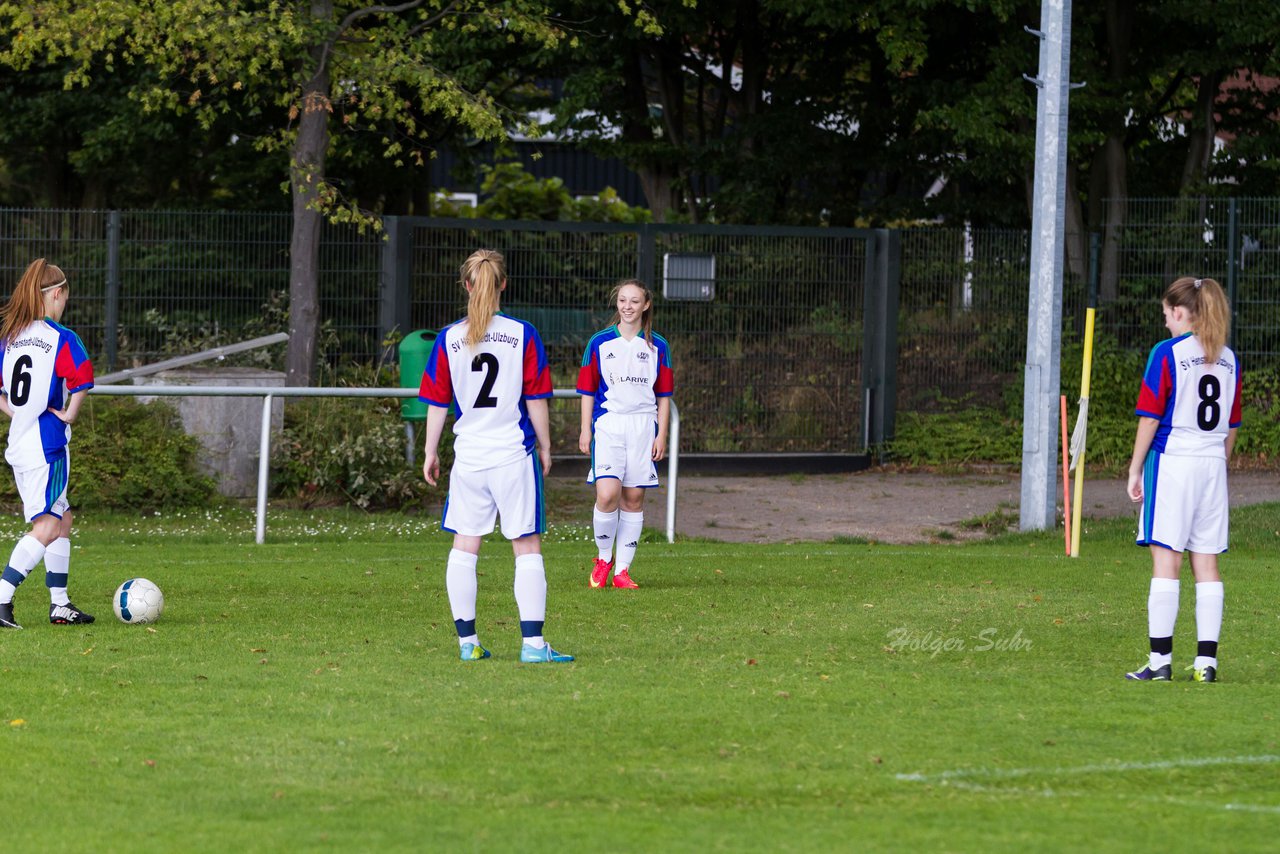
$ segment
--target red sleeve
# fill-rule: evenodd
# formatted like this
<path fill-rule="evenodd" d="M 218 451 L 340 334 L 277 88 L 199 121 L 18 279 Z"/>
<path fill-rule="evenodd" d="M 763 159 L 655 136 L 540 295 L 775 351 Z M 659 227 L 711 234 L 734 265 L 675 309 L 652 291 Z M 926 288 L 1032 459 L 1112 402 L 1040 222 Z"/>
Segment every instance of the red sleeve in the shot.
<path fill-rule="evenodd" d="M 524 356 L 524 374 L 523 397 L 529 399 L 551 397 L 553 389 L 549 367 L 542 343 L 536 332 L 531 325 L 526 325 L 526 336 Z"/>
<path fill-rule="evenodd" d="M 77 354 L 69 341 L 64 340 L 59 347 L 54 366 L 55 375 L 66 380 L 68 392 L 73 393 L 93 387 L 94 383 L 94 377 L 92 363 L 84 352 Z"/>
<path fill-rule="evenodd" d="M 598 391 L 600 375 L 597 353 L 594 349 L 590 349 L 579 371 L 576 387 L 578 392 L 585 395 L 593 395 Z"/>
<path fill-rule="evenodd" d="M 446 336 L 442 334 L 437 337 L 435 346 L 426 363 L 419 391 L 419 400 L 432 405 L 447 407 L 451 405 L 454 398 L 447 354 L 442 344 Z"/>
<path fill-rule="evenodd" d="M 1159 419 L 1164 416 L 1172 388 L 1172 372 L 1167 352 L 1153 357 L 1145 373 L 1134 414 Z"/>

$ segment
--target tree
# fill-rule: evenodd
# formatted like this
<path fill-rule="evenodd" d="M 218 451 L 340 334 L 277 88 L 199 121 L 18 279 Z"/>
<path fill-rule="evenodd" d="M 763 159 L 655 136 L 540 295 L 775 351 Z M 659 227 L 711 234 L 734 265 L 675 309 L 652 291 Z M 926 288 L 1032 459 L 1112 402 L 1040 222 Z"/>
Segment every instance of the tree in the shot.
<path fill-rule="evenodd" d="M 420 163 L 430 156 L 430 121 L 450 121 L 479 139 L 501 139 L 512 116 L 504 115 L 489 92 L 468 87 L 465 75 L 439 60 L 458 56 L 449 46 L 469 39 L 518 45 L 531 57 L 568 37 L 541 0 L 417 0 L 381 5 L 354 0 L 311 0 L 292 4 L 269 0 L 103 0 L 87 4 L 70 0 L 0 1 L 0 62 L 21 70 L 53 62 L 67 63 L 64 88 L 82 87 L 134 64 L 150 71 L 130 94 L 144 110 L 194 117 L 206 128 L 225 118 L 273 117 L 274 132 L 258 140 L 264 152 L 288 152 L 292 211 L 288 383 L 309 385 L 314 365 L 318 309 L 318 240 L 323 217 L 378 227 L 377 220 L 344 196 L 325 168 L 336 134 L 372 129 L 381 133 L 381 154 L 396 164 Z M 471 67 L 485 69 L 488 58 L 482 55 L 470 57 Z"/>

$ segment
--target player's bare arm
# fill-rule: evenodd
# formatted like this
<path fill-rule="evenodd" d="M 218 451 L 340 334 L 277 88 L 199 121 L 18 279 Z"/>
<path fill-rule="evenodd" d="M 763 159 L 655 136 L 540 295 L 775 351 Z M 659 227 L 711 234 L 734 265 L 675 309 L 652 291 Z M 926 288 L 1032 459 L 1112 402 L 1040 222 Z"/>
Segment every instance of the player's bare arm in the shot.
<path fill-rule="evenodd" d="M 1141 501 L 1143 496 L 1143 473 L 1145 460 L 1159 426 L 1158 420 L 1140 415 L 1136 433 L 1134 449 L 1129 468 L 1127 490 L 1128 494 L 1132 501 L 1137 502 Z"/>
<path fill-rule="evenodd" d="M 529 418 L 536 435 L 538 451 L 544 475 L 549 474 L 551 467 L 551 448 L 549 422 L 549 411 L 547 399 L 543 398 L 525 400 Z"/>
<path fill-rule="evenodd" d="M 591 454 L 592 428 L 592 417 L 594 405 L 594 398 L 582 394 L 581 399 L 581 425 L 579 443 L 580 452 L 587 455 Z"/>
<path fill-rule="evenodd" d="M 436 486 L 440 473 L 439 459 L 437 452 L 448 410 L 441 406 L 427 406 L 424 448 L 424 462 L 423 466 L 424 478 L 429 485 Z"/>
<path fill-rule="evenodd" d="M 72 394 L 68 400 L 66 408 L 61 410 L 50 407 L 48 410 L 66 424 L 72 424 L 76 419 L 81 406 L 84 399 L 87 395 L 87 391 L 79 391 Z"/>
<path fill-rule="evenodd" d="M 663 460 L 666 454 L 667 441 L 670 413 L 670 398 L 666 396 L 657 397 L 657 431 L 653 445 L 652 458 L 655 462 Z"/>

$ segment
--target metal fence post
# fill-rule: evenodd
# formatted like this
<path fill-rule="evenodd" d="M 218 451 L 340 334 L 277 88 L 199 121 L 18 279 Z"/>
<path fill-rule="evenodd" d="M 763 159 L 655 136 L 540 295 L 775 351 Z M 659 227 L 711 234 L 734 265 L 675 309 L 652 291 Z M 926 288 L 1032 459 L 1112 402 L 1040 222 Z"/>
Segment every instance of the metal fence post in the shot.
<path fill-rule="evenodd" d="M 1237 321 L 1237 292 L 1241 255 L 1238 224 L 1239 213 L 1238 200 L 1234 196 L 1228 200 L 1227 279 L 1226 287 L 1230 316 L 1230 322 L 1228 338 L 1228 344 L 1231 343 L 1231 332 L 1235 330 Z"/>
<path fill-rule="evenodd" d="M 120 255 L 121 215 L 120 211 L 108 211 L 106 227 L 107 247 L 107 266 L 104 299 L 104 319 L 103 340 L 105 351 L 106 368 L 108 372 L 114 371 L 118 355 L 120 281 Z"/>
<path fill-rule="evenodd" d="M 865 284 L 864 292 L 862 372 L 864 419 L 864 444 L 866 448 L 880 447 L 893 439 L 896 407 L 897 322 L 899 309 L 901 266 L 901 234 L 895 230 L 878 229 L 866 238 Z"/>
<path fill-rule="evenodd" d="M 411 331 L 412 265 L 412 224 L 408 219 L 397 216 L 385 216 L 383 220 L 385 235 L 381 256 L 379 279 L 379 331 L 384 341 L 390 333 L 397 331 L 403 336 Z"/>

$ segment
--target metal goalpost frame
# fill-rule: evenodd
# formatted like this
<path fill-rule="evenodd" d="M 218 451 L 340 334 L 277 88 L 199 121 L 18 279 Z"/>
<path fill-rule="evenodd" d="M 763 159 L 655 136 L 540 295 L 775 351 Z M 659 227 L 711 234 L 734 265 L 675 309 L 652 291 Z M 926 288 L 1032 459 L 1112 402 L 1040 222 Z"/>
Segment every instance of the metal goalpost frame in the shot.
<path fill-rule="evenodd" d="M 274 397 L 408 398 L 418 396 L 415 389 L 316 387 L 296 387 L 256 388 L 244 386 L 128 386 L 105 385 L 92 388 L 90 394 L 122 396 L 180 396 L 263 397 L 259 452 L 255 536 L 256 544 L 264 544 L 265 535 L 270 454 L 271 411 Z M 666 532 L 668 543 L 674 543 L 677 504 L 680 422 L 678 408 L 673 400 L 670 407 Z M 554 389 L 554 398 L 579 398 L 576 389 Z"/>

